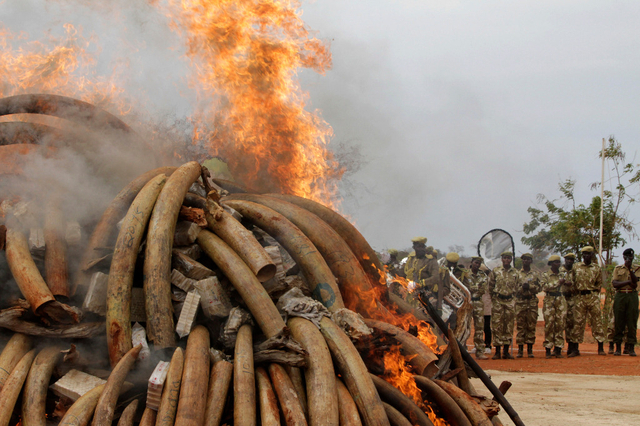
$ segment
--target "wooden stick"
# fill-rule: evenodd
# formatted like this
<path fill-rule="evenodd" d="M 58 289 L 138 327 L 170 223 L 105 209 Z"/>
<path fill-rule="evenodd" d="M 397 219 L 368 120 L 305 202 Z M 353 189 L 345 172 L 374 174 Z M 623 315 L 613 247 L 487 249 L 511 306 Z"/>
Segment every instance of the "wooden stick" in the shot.
<path fill-rule="evenodd" d="M 508 381 L 502 381 L 498 388 L 500 392 L 504 395 L 505 395 L 512 385 L 512 383 Z M 493 399 L 497 401 L 498 400 L 494 397 Z"/>
<path fill-rule="evenodd" d="M 320 329 L 327 343 L 339 372 L 343 378 L 348 389 L 358 407 L 363 422 L 366 426 L 381 425 L 389 425 L 384 408 L 372 380 L 362 359 L 351 341 L 341 329 L 327 317 L 323 317 L 320 323 Z"/>
<path fill-rule="evenodd" d="M 201 426 L 204 422 L 206 407 L 210 362 L 210 356 L 209 352 L 210 342 L 210 337 L 207 328 L 199 324 L 193 329 L 188 338 L 182 379 L 183 384 L 181 388 L 175 423 L 176 426 Z"/>
<path fill-rule="evenodd" d="M 13 369 L 24 355 L 31 349 L 31 338 L 25 334 L 19 333 L 14 333 L 14 334 L 7 343 L 0 355 L 0 391 L 1 391 L 7 378 Z"/>
<path fill-rule="evenodd" d="M 392 406 L 387 403 L 383 402 L 383 404 L 386 413 L 389 419 L 391 426 L 412 426 L 412 423 L 399 411 Z"/>
<path fill-rule="evenodd" d="M 115 231 L 117 222 L 119 222 L 125 214 L 132 201 L 147 182 L 158 175 L 163 174 L 170 175 L 177 169 L 174 167 L 161 167 L 144 173 L 132 181 L 124 188 L 120 191 L 105 210 L 101 218 L 90 237 L 89 241 L 82 257 L 80 265 L 80 269 L 74 279 L 74 287 L 72 294 L 80 287 L 84 293 L 89 283 L 91 273 L 89 273 L 90 265 L 102 256 L 97 250 L 97 248 L 110 246 L 112 240 L 112 236 Z M 83 298 L 84 294 L 79 295 Z"/>
<path fill-rule="evenodd" d="M 0 394 L 0 426 L 8 426 L 15 404 L 22 389 L 23 385 L 36 354 L 36 349 L 32 349 L 21 358 L 5 382 L 5 384 Z"/>
<path fill-rule="evenodd" d="M 473 426 L 491 426 L 492 424 L 485 412 L 475 400 L 465 392 L 463 390 L 452 384 L 441 380 L 434 380 L 434 382 L 444 390 L 458 404 Z"/>
<path fill-rule="evenodd" d="M 114 416 L 115 406 L 120 393 L 121 387 L 125 380 L 128 373 L 135 362 L 142 347 L 141 345 L 137 345 L 128 352 L 114 368 L 108 378 L 103 391 L 98 401 L 92 423 L 93 426 L 97 426 L 110 425 Z"/>
<path fill-rule="evenodd" d="M 241 200 L 229 200 L 225 199 L 224 203 L 237 211 L 246 218 L 272 236 L 285 248 L 300 267 L 312 291 L 314 298 L 320 301 L 332 312 L 345 307 L 335 278 L 325 260 L 309 239 L 294 225 L 282 215 L 271 209 L 253 202 Z"/>
<path fill-rule="evenodd" d="M 30 370 L 24 385 L 24 390 L 22 398 L 22 424 L 25 426 L 46 426 L 45 406 L 48 388 L 52 373 L 54 368 L 61 357 L 60 347 L 54 346 L 50 346 L 43 349 L 39 352 L 31 366 Z"/>
<path fill-rule="evenodd" d="M 264 426 L 280 426 L 280 414 L 278 406 L 278 401 L 267 372 L 261 367 L 257 367 L 255 371 L 259 396 L 261 423 Z"/>
<path fill-rule="evenodd" d="M 361 426 L 362 424 L 358 411 L 357 406 L 347 388 L 341 380 L 336 377 L 336 386 L 338 399 L 338 403 L 340 423 L 341 426 Z"/>
<path fill-rule="evenodd" d="M 239 294 L 267 338 L 277 335 L 285 328 L 285 324 L 269 295 L 250 269 L 234 251 L 220 238 L 207 230 L 202 230 L 198 236 L 197 241 L 204 251 L 225 274 Z"/>
<path fill-rule="evenodd" d="M 417 386 L 421 389 L 426 400 L 435 403 L 440 409 L 446 421 L 452 426 L 471 426 L 471 424 L 458 404 L 440 387 L 430 379 L 416 374 L 414 377 Z"/>
<path fill-rule="evenodd" d="M 119 420 L 116 426 L 133 426 L 134 420 L 135 415 L 138 407 L 139 401 L 138 399 L 134 399 L 123 411 Z"/>
<path fill-rule="evenodd" d="M 234 426 L 255 426 L 256 422 L 256 406 L 255 383 L 253 357 L 252 330 L 250 325 L 244 324 L 238 331 L 234 355 Z"/>
<path fill-rule="evenodd" d="M 370 375 L 382 400 L 393 406 L 415 425 L 424 426 L 433 426 L 433 424 L 421 408 L 416 405 L 412 400 L 392 385 L 381 378 L 374 375 Z"/>
<path fill-rule="evenodd" d="M 322 334 L 314 324 L 304 318 L 294 317 L 287 321 L 293 336 L 304 348 L 308 353 L 308 361 L 309 365 L 304 371 L 306 382 L 309 422 L 311 426 L 320 425 L 324 426 L 339 425 L 338 394 L 336 388 L 336 381 L 331 354 Z"/>
<path fill-rule="evenodd" d="M 54 296 L 58 296 L 69 297 L 70 293 L 69 288 L 68 273 L 67 247 L 64 237 L 66 224 L 60 206 L 60 199 L 52 199 L 47 202 L 44 226 L 45 254 L 44 258 L 45 274 L 45 280 L 49 288 Z"/>
<path fill-rule="evenodd" d="M 61 420 L 59 425 L 64 426 L 87 426 L 92 417 L 99 398 L 106 384 L 101 384 L 83 395 L 72 405 Z"/>
<path fill-rule="evenodd" d="M 218 360 L 212 367 L 209 382 L 209 387 L 207 399 L 207 407 L 204 426 L 219 426 L 221 421 L 229 388 L 233 375 L 234 365 L 224 360 Z"/>
<path fill-rule="evenodd" d="M 182 348 L 176 348 L 173 354 L 163 390 L 161 402 L 157 414 L 156 426 L 173 426 L 177 409 L 184 365 L 184 357 Z"/>
<path fill-rule="evenodd" d="M 269 374 L 279 400 L 281 409 L 282 409 L 287 426 L 306 426 L 307 424 L 303 411 L 292 382 L 283 367 L 279 364 L 271 363 L 268 368 Z"/>
<path fill-rule="evenodd" d="M 175 330 L 171 297 L 170 279 L 171 269 L 171 254 L 176 223 L 184 197 L 192 183 L 198 178 L 201 172 L 201 167 L 199 163 L 192 161 L 178 168 L 167 181 L 157 199 L 149 222 L 144 267 L 144 285 L 147 319 L 146 327 L 149 340 L 154 343 L 157 348 L 171 347 L 175 346 Z"/>
<path fill-rule="evenodd" d="M 148 182 L 140 191 L 132 203 L 122 223 L 115 247 L 108 278 L 106 304 L 106 319 L 107 341 L 111 366 L 115 366 L 119 361 L 132 347 L 131 314 L 131 296 L 135 266 L 138 257 L 139 247 L 155 202 L 166 181 L 166 175 L 160 174 Z"/>
<path fill-rule="evenodd" d="M 457 340 L 452 330 L 448 328 L 448 339 L 452 349 L 451 352 L 453 361 L 455 366 L 462 369 L 458 375 L 458 382 L 459 386 L 462 390 L 468 394 L 471 394 L 470 384 L 468 376 L 466 371 L 466 367 L 461 355 L 460 349 L 457 343 Z"/>
<path fill-rule="evenodd" d="M 207 207 L 205 211 L 208 228 L 217 235 L 235 251 L 250 268 L 260 282 L 264 282 L 272 278 L 276 272 L 276 266 L 269 255 L 259 243 L 251 231 L 250 231 L 228 213 L 219 205 L 211 199 L 207 199 Z"/>

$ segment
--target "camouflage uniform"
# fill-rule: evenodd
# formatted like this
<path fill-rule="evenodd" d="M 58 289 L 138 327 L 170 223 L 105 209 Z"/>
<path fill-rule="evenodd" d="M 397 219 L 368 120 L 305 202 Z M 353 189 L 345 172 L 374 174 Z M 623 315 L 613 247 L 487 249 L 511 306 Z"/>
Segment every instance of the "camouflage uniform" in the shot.
<path fill-rule="evenodd" d="M 516 289 L 515 296 L 516 296 L 515 311 L 517 328 L 516 343 L 519 345 L 535 343 L 535 332 L 538 315 L 538 303 L 537 294 L 540 290 L 539 274 L 535 271 L 531 270 L 527 272 L 522 269 L 518 271 L 519 277 L 519 284 Z M 526 281 L 529 285 L 529 289 L 525 291 L 522 286 Z"/>
<path fill-rule="evenodd" d="M 483 354 L 485 350 L 485 344 L 483 335 L 484 331 L 484 303 L 481 297 L 485 294 L 487 286 L 487 277 L 485 273 L 479 270 L 476 275 L 471 271 L 466 275 L 464 283 L 468 288 L 471 294 L 471 302 L 473 310 L 474 332 L 474 343 L 476 351 L 476 354 Z"/>
<path fill-rule="evenodd" d="M 565 329 L 565 323 L 567 308 L 567 303 L 562 291 L 563 286 L 558 283 L 562 276 L 562 271 L 557 274 L 550 270 L 542 274 L 542 280 L 541 278 L 542 290 L 546 292 L 543 304 L 543 313 L 545 324 L 545 334 L 544 347 L 551 349 L 555 347 L 563 348 L 564 344 L 563 333 Z"/>
<path fill-rule="evenodd" d="M 571 341 L 570 338 L 573 329 L 574 323 L 575 296 L 576 294 L 574 286 L 561 285 L 561 290 L 565 299 L 567 307 L 566 306 L 565 329 L 565 339 L 567 342 Z M 570 281 L 571 279 L 571 271 L 567 269 L 563 264 L 560 268 L 560 278 L 564 278 Z"/>
<path fill-rule="evenodd" d="M 489 291 L 491 295 L 492 305 L 491 325 L 493 341 L 493 345 L 497 347 L 501 346 L 510 345 L 512 341 L 515 316 L 514 309 L 514 295 L 519 283 L 519 274 L 517 270 L 512 267 L 507 271 L 502 265 L 493 269 L 489 275 L 488 282 Z"/>
<path fill-rule="evenodd" d="M 587 320 L 591 324 L 593 337 L 600 343 L 604 343 L 605 337 L 602 323 L 601 312 L 600 292 L 602 285 L 602 276 L 600 266 L 593 262 L 590 265 L 580 262 L 573 265 L 571 273 L 571 280 L 574 284 L 575 290 L 574 323 L 569 341 L 575 343 L 582 343 L 584 339 L 584 333 Z"/>
<path fill-rule="evenodd" d="M 626 344 L 635 345 L 637 341 L 636 332 L 637 334 L 638 308 L 638 291 L 629 285 L 625 285 L 624 287 L 616 289 L 614 301 L 614 305 L 612 310 L 615 314 L 615 333 L 612 342 L 621 344 L 624 336 L 626 339 Z M 627 281 L 631 280 L 631 271 L 623 264 L 615 267 L 612 277 L 612 281 Z M 625 335 L 625 328 L 627 331 Z"/>

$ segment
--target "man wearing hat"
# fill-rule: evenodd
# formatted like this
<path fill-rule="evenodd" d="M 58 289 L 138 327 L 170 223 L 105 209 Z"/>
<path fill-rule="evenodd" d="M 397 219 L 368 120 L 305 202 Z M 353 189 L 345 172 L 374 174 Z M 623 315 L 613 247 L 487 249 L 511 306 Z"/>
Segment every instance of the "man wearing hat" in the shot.
<path fill-rule="evenodd" d="M 448 269 L 456 278 L 462 282 L 465 280 L 468 273 L 465 269 L 459 266 L 458 264 L 460 257 L 457 253 L 453 252 L 449 252 L 445 257 L 446 263 L 445 262 L 446 269 Z"/>
<path fill-rule="evenodd" d="M 615 267 L 612 277 L 612 284 L 615 290 L 614 304 L 613 308 L 615 320 L 615 332 L 613 340 L 616 346 L 614 355 L 621 356 L 621 345 L 625 329 L 627 327 L 626 344 L 626 352 L 631 356 L 636 356 L 634 346 L 636 342 L 636 338 L 638 314 L 638 278 L 636 274 L 640 267 L 632 264 L 635 253 L 633 249 L 629 248 L 623 252 L 624 264 Z"/>
<path fill-rule="evenodd" d="M 493 344 L 496 349 L 495 353 L 492 359 L 513 359 L 513 357 L 509 352 L 509 347 L 512 341 L 515 315 L 514 312 L 514 296 L 519 284 L 519 274 L 511 264 L 514 255 L 508 251 L 501 254 L 502 265 L 493 269 L 489 275 L 488 282 L 489 291 L 491 295 L 492 303 L 491 326 L 493 338 Z M 501 357 L 501 347 L 504 352 Z"/>
<path fill-rule="evenodd" d="M 544 272 L 541 279 L 542 289 L 545 293 L 543 305 L 543 313 L 545 324 L 545 336 L 544 345 L 546 353 L 546 358 L 562 358 L 561 352 L 564 345 L 564 340 L 563 336 L 566 311 L 566 300 L 562 291 L 561 274 L 560 268 L 561 264 L 560 256 L 556 255 L 549 256 L 548 264 L 552 268 L 548 271 Z"/>
<path fill-rule="evenodd" d="M 472 257 L 470 268 L 470 272 L 466 274 L 464 283 L 468 288 L 471 294 L 471 302 L 473 310 L 474 334 L 474 341 L 476 358 L 483 360 L 488 358 L 485 354 L 485 343 L 483 338 L 484 326 L 484 303 L 481 297 L 485 294 L 487 286 L 487 275 L 479 269 L 483 261 L 482 257 Z"/>
<path fill-rule="evenodd" d="M 426 245 L 427 237 L 416 237 L 412 239 L 413 252 L 408 257 L 404 269 L 407 280 L 412 281 L 421 286 L 425 286 L 431 291 L 436 292 L 439 279 L 439 267 L 434 256 L 427 254 L 427 249 Z"/>
<path fill-rule="evenodd" d="M 404 272 L 399 260 L 397 258 L 398 254 L 398 250 L 394 249 L 389 249 L 388 252 L 389 256 L 389 260 L 385 264 L 387 271 L 392 277 L 397 276 L 404 277 Z"/>
<path fill-rule="evenodd" d="M 570 338 L 574 323 L 573 315 L 575 303 L 575 289 L 571 281 L 571 272 L 577 256 L 571 252 L 564 255 L 564 263 L 560 268 L 560 276 L 562 284 L 561 290 L 565 299 L 567 305 L 565 321 L 565 338 L 567 345 L 570 341 Z"/>
<path fill-rule="evenodd" d="M 593 336 L 598 343 L 598 355 L 607 355 L 603 347 L 605 336 L 602 323 L 601 312 L 600 294 L 602 285 L 602 274 L 601 267 L 592 260 L 596 252 L 592 246 L 586 246 L 581 249 L 583 262 L 578 263 L 573 266 L 571 274 L 571 281 L 575 287 L 574 325 L 571 334 L 567 356 L 570 357 L 580 356 L 579 344 L 583 342 L 585 327 L 588 320 L 591 325 Z"/>
<path fill-rule="evenodd" d="M 526 253 L 521 256 L 522 264 L 522 269 L 518 271 L 519 277 L 519 283 L 515 293 L 515 310 L 517 329 L 516 342 L 518 346 L 517 358 L 523 358 L 523 345 L 527 344 L 527 354 L 529 358 L 533 358 L 533 346 L 535 342 L 535 332 L 538 315 L 538 303 L 537 294 L 540 290 L 539 273 L 531 269 L 533 257 L 530 253 Z"/>

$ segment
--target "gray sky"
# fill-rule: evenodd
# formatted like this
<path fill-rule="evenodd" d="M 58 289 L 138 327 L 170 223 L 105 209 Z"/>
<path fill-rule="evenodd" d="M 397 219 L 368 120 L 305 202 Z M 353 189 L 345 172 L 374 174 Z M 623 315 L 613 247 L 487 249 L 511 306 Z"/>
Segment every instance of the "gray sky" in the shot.
<path fill-rule="evenodd" d="M 593 195 L 588 189 L 589 184 L 600 179 L 600 160 L 596 157 L 603 138 L 613 134 L 632 157 L 640 146 L 640 29 L 640 3 L 635 1 L 377 1 L 363 2 L 327 0 L 303 3 L 304 19 L 320 36 L 331 40 L 334 68 L 325 76 L 307 78 L 313 104 L 334 127 L 336 143 L 359 144 L 367 162 L 346 187 L 344 208 L 375 248 L 408 247 L 411 236 L 427 235 L 430 244 L 443 249 L 455 244 L 464 246 L 468 255 L 483 233 L 497 226 L 513 233 L 518 253 L 526 250 L 520 242 L 522 225 L 528 218 L 527 209 L 541 192 L 552 198 L 558 197 L 557 183 L 568 178 L 577 179 L 578 202 L 588 203 Z M 635 208 L 631 216 L 640 221 L 640 208 Z"/>
<path fill-rule="evenodd" d="M 409 247 L 411 236 L 426 235 L 431 245 L 445 250 L 452 245 L 463 245 L 468 256 L 482 234 L 495 227 L 513 233 L 518 253 L 526 250 L 520 243 L 522 223 L 529 219 L 526 210 L 541 192 L 555 199 L 559 180 L 577 179 L 578 202 L 587 203 L 594 194 L 587 187 L 600 178 L 600 160 L 596 157 L 602 138 L 614 134 L 632 157 L 640 145 L 640 1 L 524 1 L 410 0 L 382 1 L 319 0 L 302 2 L 303 19 L 318 37 L 330 41 L 334 67 L 323 76 L 307 72 L 302 74 L 303 87 L 310 91 L 311 108 L 319 108 L 334 130 L 334 144 L 342 151 L 358 148 L 365 161 L 360 170 L 348 176 L 342 184 L 343 208 L 375 249 Z M 46 30 L 58 35 L 67 20 L 82 28 L 85 36 L 95 35 L 103 48 L 97 68 L 103 71 L 125 59 L 129 71 L 121 76 L 133 95 L 150 102 L 153 114 L 171 119 L 187 114 L 191 100 L 183 82 L 188 67 L 177 58 L 181 43 L 166 27 L 166 20 L 144 2 L 115 0 L 99 7 L 106 10 L 86 9 L 80 1 L 8 0 L 0 3 L 0 22 L 13 31 L 25 31 L 37 38 Z M 636 207 L 631 217 L 640 222 L 640 208 Z"/>

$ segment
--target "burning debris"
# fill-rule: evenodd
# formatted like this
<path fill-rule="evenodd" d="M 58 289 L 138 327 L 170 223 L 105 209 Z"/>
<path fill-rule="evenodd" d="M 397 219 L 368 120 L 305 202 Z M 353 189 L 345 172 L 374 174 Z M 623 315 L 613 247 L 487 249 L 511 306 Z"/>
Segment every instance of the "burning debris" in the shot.
<path fill-rule="evenodd" d="M 398 305 L 387 291 L 386 276 L 371 247 L 351 224 L 334 211 L 308 199 L 288 195 L 243 193 L 214 177 L 196 161 L 179 166 L 154 169 L 133 180 L 115 198 L 96 225 L 81 227 L 81 231 L 91 234 L 75 262 L 63 234 L 67 224 L 54 203 L 45 203 L 44 244 L 29 244 L 28 235 L 37 219 L 24 219 L 38 209 L 38 200 L 3 201 L 7 264 L 24 299 L 0 311 L 0 326 L 15 332 L 0 356 L 0 425 L 31 424 L 62 418 L 59 424 L 110 424 L 120 417 L 120 423 L 216 425 L 221 424 L 279 424 L 282 417 L 287 424 L 444 425 L 489 425 L 498 412 L 497 403 L 477 397 L 467 378 L 467 367 L 482 378 L 483 373 L 471 358 L 463 359 L 456 339 L 466 340 L 470 315 L 462 294 L 456 331 L 447 330 L 439 318 Z M 104 348 L 109 355 L 97 360 L 80 355 L 81 349 L 62 350 L 59 339 L 34 340 L 27 335 L 78 339 Z M 146 319 L 134 314 L 136 294 L 144 301 Z M 200 214 L 184 214 L 185 207 L 199 197 Z M 513 411 L 500 392 L 498 400 L 508 411 Z M 441 348 L 444 338 L 450 342 L 445 352 Z"/>

